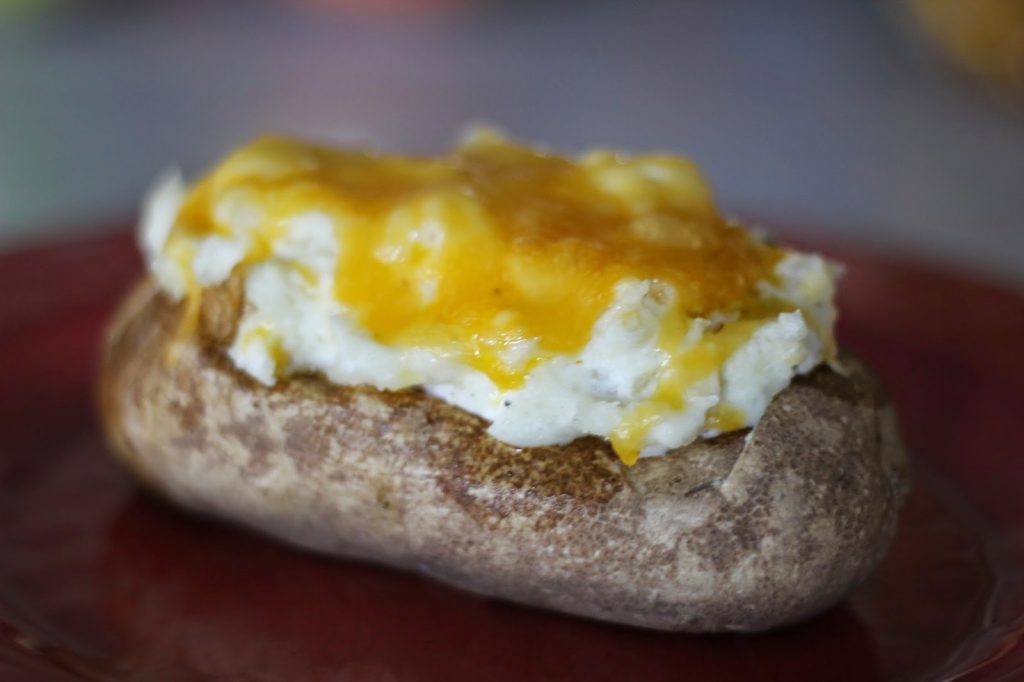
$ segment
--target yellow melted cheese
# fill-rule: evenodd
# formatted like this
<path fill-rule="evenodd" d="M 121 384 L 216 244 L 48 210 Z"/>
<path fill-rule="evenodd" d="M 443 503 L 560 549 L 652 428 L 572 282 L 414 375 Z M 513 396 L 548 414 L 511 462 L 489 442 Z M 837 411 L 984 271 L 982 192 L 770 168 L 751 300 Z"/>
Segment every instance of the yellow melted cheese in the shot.
<path fill-rule="evenodd" d="M 578 353 L 587 343 L 596 320 L 611 304 L 616 283 L 628 278 L 664 282 L 674 291 L 658 343 L 671 360 L 652 397 L 634 407 L 611 433 L 610 441 L 625 462 L 635 462 L 648 429 L 665 409 L 681 409 L 686 386 L 717 370 L 763 321 L 794 307 L 762 299 L 757 284 L 769 279 L 784 251 L 763 243 L 718 214 L 706 184 L 691 162 L 661 154 L 627 157 L 596 151 L 575 160 L 511 143 L 487 133 L 477 135 L 441 158 L 409 158 L 335 149 L 277 137 L 261 138 L 235 152 L 192 188 L 179 212 L 165 249 L 189 273 L 190 244 L 206 236 L 248 237 L 243 267 L 266 259 L 293 219 L 314 211 L 332 218 L 339 247 L 333 293 L 379 344 L 402 347 L 425 347 L 484 372 L 500 389 L 517 388 L 533 368 L 553 355 Z M 680 351 L 691 320 L 719 315 L 733 320 L 692 348 Z M 708 428 L 725 431 L 746 425 L 743 412 L 722 403 L 708 414 Z M 509 361 L 510 351 L 528 344 L 526 360 Z M 275 345 L 279 366 L 288 361 Z"/>

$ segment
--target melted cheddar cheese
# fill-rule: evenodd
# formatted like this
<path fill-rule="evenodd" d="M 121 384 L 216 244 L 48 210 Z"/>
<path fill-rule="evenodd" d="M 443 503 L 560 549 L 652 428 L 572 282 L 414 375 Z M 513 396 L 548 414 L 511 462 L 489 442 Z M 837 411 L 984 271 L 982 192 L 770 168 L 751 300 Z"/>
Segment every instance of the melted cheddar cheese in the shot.
<path fill-rule="evenodd" d="M 669 415 L 688 411 L 687 392 L 715 374 L 767 323 L 831 299 L 831 278 L 809 305 L 787 295 L 776 270 L 790 252 L 769 245 L 718 214 L 707 185 L 691 162 L 665 155 L 624 156 L 605 151 L 591 152 L 576 160 L 512 143 L 491 132 L 479 132 L 441 158 L 409 158 L 330 148 L 278 137 L 261 138 L 234 152 L 182 197 L 150 258 L 155 272 L 176 270 L 164 286 L 194 300 L 199 288 L 223 279 L 236 267 L 254 276 L 246 291 L 258 313 L 270 309 L 279 289 L 317 302 L 301 320 L 323 317 L 316 333 L 333 339 L 324 319 L 339 318 L 370 345 L 393 351 L 402 371 L 378 384 L 389 389 L 418 383 L 495 422 L 494 409 L 475 406 L 482 400 L 507 408 L 510 396 L 527 389 L 530 379 L 568 361 L 602 374 L 585 360 L 600 328 L 637 336 L 657 361 L 627 388 L 596 389 L 595 398 L 616 421 L 604 433 L 625 463 L 668 447 L 649 447 L 649 434 Z M 265 314 L 240 327 L 236 356 L 257 343 L 272 371 L 265 381 L 287 370 L 314 370 L 351 380 L 311 345 L 273 315 Z M 720 395 L 711 405 L 701 396 L 700 433 L 710 434 L 746 427 L 758 416 Z M 831 316 L 817 333 L 809 308 L 802 314 L 820 349 L 831 348 Z M 445 383 L 457 370 L 471 370 L 472 396 Z M 645 283 L 633 304 L 622 304 L 623 283 Z M 302 228 L 326 246 L 311 250 Z M 786 361 L 795 366 L 808 364 L 807 353 Z M 427 353 L 443 371 L 424 368 Z M 258 284 L 257 279 L 277 276 L 279 284 Z M 569 383 L 589 385 L 585 376 Z"/>

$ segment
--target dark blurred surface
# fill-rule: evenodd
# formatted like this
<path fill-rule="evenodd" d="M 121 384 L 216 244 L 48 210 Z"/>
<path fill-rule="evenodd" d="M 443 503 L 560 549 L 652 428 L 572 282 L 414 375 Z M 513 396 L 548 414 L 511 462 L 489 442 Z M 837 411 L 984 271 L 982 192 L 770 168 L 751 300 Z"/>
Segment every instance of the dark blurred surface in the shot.
<path fill-rule="evenodd" d="M 103 224 L 109 217 L 129 215 L 155 172 L 174 163 L 195 174 L 232 146 L 259 132 L 274 130 L 416 152 L 441 150 L 467 121 L 494 121 L 514 135 L 575 151 L 595 145 L 683 152 L 704 167 L 726 208 L 781 223 L 1015 281 L 1024 283 L 1024 116 L 1019 108 L 943 68 L 904 27 L 895 3 L 850 0 L 569 2 L 561 3 L 454 0 L 345 0 L 126 2 L 0 0 L 0 248 Z"/>

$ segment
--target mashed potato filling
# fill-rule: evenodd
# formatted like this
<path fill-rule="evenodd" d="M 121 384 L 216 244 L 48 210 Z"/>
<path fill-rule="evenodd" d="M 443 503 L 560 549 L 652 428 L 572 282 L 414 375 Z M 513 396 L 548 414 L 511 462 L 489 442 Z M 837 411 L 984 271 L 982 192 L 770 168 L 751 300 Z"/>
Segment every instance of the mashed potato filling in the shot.
<path fill-rule="evenodd" d="M 141 240 L 152 274 L 170 296 L 186 300 L 186 319 L 195 317 L 202 288 L 220 283 L 237 270 L 244 277 L 245 306 L 229 355 L 238 368 L 268 386 L 284 375 L 313 371 L 338 384 L 367 384 L 390 391 L 415 386 L 489 421 L 491 436 L 520 447 L 555 445 L 589 434 L 607 439 L 625 463 L 757 422 L 771 398 L 794 378 L 833 357 L 835 267 L 818 256 L 776 248 L 718 214 L 706 183 L 690 162 L 666 155 L 625 156 L 598 150 L 575 160 L 510 142 L 491 131 L 471 135 L 445 157 L 407 158 L 328 148 L 276 137 L 259 139 L 236 151 L 190 189 L 174 173 L 159 179 L 142 210 Z"/>

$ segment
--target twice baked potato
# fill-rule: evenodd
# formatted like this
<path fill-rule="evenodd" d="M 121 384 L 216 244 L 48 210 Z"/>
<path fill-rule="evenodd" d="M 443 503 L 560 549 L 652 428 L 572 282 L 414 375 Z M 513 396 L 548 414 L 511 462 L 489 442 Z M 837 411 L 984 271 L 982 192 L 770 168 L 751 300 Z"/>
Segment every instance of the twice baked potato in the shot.
<path fill-rule="evenodd" d="M 444 157 L 425 159 L 329 148 L 284 138 L 263 138 L 238 150 L 190 189 L 175 175 L 159 183 L 142 212 L 140 235 L 149 273 L 116 316 L 107 341 L 101 377 L 102 416 L 115 451 L 151 487 L 176 501 L 312 549 L 421 571 L 468 590 L 617 623 L 680 631 L 760 630 L 803 619 L 837 601 L 871 571 L 892 539 L 908 478 L 895 420 L 876 380 L 855 359 L 839 356 L 834 338 L 836 266 L 820 256 L 782 248 L 720 215 L 698 170 L 683 158 L 598 151 L 573 159 L 517 144 L 486 131 L 469 138 Z"/>

